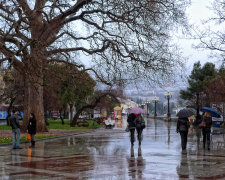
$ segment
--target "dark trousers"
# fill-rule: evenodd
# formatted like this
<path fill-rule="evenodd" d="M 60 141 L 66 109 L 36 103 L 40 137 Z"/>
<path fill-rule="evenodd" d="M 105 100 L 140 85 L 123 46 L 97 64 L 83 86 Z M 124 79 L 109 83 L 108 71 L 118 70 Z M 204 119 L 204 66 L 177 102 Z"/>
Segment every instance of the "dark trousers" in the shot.
<path fill-rule="evenodd" d="M 203 128 L 202 130 L 203 138 L 203 146 L 205 149 L 206 138 L 207 140 L 207 147 L 210 148 L 210 136 L 211 130 L 207 128 Z"/>
<path fill-rule="evenodd" d="M 133 129 L 130 129 L 130 139 L 132 145 L 134 142 L 134 140 L 135 128 L 131 128 Z"/>
<path fill-rule="evenodd" d="M 141 128 L 136 128 L 137 132 L 138 136 L 137 134 L 137 138 L 140 144 L 141 141 L 142 139 L 141 135 L 142 137 L 142 133 L 143 129 Z"/>
<path fill-rule="evenodd" d="M 187 143 L 187 139 L 188 131 L 182 131 L 180 132 L 181 140 L 181 144 L 182 150 L 185 150 L 186 148 Z"/>

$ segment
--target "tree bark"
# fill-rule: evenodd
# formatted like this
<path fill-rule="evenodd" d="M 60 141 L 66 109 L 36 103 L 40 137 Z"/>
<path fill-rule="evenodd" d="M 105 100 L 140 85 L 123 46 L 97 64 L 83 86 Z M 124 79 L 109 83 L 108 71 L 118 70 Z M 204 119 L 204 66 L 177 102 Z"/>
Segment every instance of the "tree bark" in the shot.
<path fill-rule="evenodd" d="M 64 123 L 64 119 L 62 115 L 62 110 L 60 110 L 59 114 L 60 112 L 60 117 L 62 125 L 66 124 Z"/>
<path fill-rule="evenodd" d="M 24 83 L 25 87 L 24 98 L 24 118 L 22 128 L 23 131 L 26 130 L 30 114 L 30 113 L 34 113 L 37 123 L 37 132 L 45 132 L 48 130 L 47 129 L 44 116 L 44 112 L 43 93 L 43 63 L 42 59 L 37 53 L 41 51 L 36 50 L 36 54 L 33 54 L 32 58 L 28 59 L 25 60 L 26 67 L 24 75 Z"/>
<path fill-rule="evenodd" d="M 72 121 L 71 124 L 72 127 L 75 127 L 77 123 L 77 119 L 78 119 L 80 114 L 81 114 L 84 109 L 86 109 L 86 107 L 83 107 L 79 109 L 74 116 Z"/>

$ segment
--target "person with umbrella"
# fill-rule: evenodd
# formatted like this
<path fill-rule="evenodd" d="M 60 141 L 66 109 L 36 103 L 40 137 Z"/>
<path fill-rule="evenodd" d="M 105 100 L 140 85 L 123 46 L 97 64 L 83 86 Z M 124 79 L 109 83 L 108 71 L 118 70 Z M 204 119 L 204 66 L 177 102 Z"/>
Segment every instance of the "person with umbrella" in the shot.
<path fill-rule="evenodd" d="M 203 115 L 202 121 L 199 125 L 199 127 L 203 128 L 202 129 L 203 139 L 203 146 L 204 150 L 205 148 L 206 138 L 207 140 L 207 147 L 209 151 L 210 149 L 210 139 L 211 129 L 212 121 L 212 117 L 220 118 L 221 117 L 220 113 L 216 111 L 216 110 L 209 107 L 202 107 L 201 109 L 200 107 L 200 112 L 201 110 L 204 114 Z"/>
<path fill-rule="evenodd" d="M 142 132 L 145 127 L 145 122 L 141 114 L 138 114 L 135 120 L 136 129 L 137 133 L 137 138 L 139 142 L 139 147 L 141 145 L 142 137 Z"/>
<path fill-rule="evenodd" d="M 134 113 L 130 113 L 132 114 L 129 114 L 127 119 L 129 131 L 130 131 L 130 138 L 131 144 L 133 147 L 134 143 L 134 139 L 135 127 L 136 127 L 135 124 L 135 119 L 136 117 Z"/>
<path fill-rule="evenodd" d="M 177 133 L 180 133 L 181 140 L 181 144 L 182 150 L 186 150 L 187 142 L 188 131 L 190 126 L 189 120 L 188 117 L 193 116 L 195 112 L 191 109 L 185 108 L 187 109 L 183 109 L 178 112 L 177 115 L 178 116 L 177 125 L 176 129 Z"/>
<path fill-rule="evenodd" d="M 202 120 L 204 125 L 202 127 L 203 143 L 203 147 L 205 150 L 206 138 L 207 140 L 207 147 L 209 151 L 210 149 L 210 137 L 211 129 L 212 121 L 212 117 L 210 116 L 210 112 L 205 112 L 203 115 L 203 116 Z"/>
<path fill-rule="evenodd" d="M 142 136 L 142 132 L 145 127 L 145 122 L 142 116 L 140 115 L 144 113 L 145 113 L 144 109 L 142 109 L 138 107 L 133 107 L 135 108 L 130 109 L 129 113 L 131 114 L 128 116 L 128 120 L 127 121 L 129 125 L 130 133 L 131 131 L 131 143 L 133 146 L 134 140 L 134 134 L 135 128 L 133 128 L 133 126 L 136 127 L 137 135 L 138 133 L 137 137 L 139 142 L 139 145 L 141 145 Z M 133 118 L 135 116 L 134 120 L 133 122 Z M 129 118 L 130 117 L 132 118 Z"/>

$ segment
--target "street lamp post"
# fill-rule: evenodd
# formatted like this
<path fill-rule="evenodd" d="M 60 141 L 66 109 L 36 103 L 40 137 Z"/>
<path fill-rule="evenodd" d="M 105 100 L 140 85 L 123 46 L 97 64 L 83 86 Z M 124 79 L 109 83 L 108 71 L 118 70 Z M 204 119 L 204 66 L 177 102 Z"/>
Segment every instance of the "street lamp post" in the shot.
<path fill-rule="evenodd" d="M 167 112 L 168 120 L 169 120 L 171 115 L 170 112 L 170 106 L 169 102 L 172 96 L 172 95 L 169 91 L 165 93 L 165 97 L 168 101 L 168 114 Z"/>
<path fill-rule="evenodd" d="M 156 105 L 159 100 L 159 98 L 155 96 L 153 99 L 154 103 L 154 109 L 155 107 L 154 113 L 154 117 L 158 116 L 157 115 L 156 109 Z"/>
<path fill-rule="evenodd" d="M 149 117 L 149 107 L 150 101 L 146 101 L 147 109 L 147 117 Z"/>

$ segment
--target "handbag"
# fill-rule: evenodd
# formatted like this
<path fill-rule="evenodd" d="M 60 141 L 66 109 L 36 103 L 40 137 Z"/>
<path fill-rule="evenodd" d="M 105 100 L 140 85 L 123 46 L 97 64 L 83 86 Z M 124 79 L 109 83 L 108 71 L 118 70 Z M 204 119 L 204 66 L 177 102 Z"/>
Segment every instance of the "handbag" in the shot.
<path fill-rule="evenodd" d="M 203 128 L 206 127 L 206 122 L 204 120 L 199 124 L 199 128 Z"/>
<path fill-rule="evenodd" d="M 27 136 L 27 140 L 30 141 L 31 140 L 31 136 L 28 132 Z"/>
<path fill-rule="evenodd" d="M 145 122 L 141 122 L 141 127 L 143 130 L 146 126 L 145 127 Z"/>

